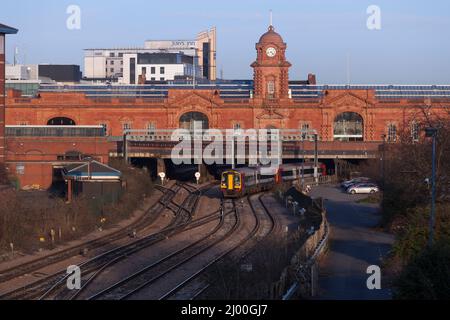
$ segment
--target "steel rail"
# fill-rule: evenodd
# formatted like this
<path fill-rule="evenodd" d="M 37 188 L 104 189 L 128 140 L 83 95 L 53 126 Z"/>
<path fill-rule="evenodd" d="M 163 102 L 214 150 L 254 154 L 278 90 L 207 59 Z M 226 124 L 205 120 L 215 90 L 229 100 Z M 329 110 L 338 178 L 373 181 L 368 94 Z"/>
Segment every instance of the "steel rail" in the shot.
<path fill-rule="evenodd" d="M 130 245 L 125 245 L 111 251 L 111 256 L 103 255 L 88 261 L 80 266 L 85 268 L 83 274 L 85 276 L 92 273 L 96 276 L 110 266 L 134 253 L 154 244 L 167 238 L 171 232 L 163 231 L 161 233 L 149 236 L 139 240 Z M 168 228 L 175 228 L 182 226 L 190 221 L 190 213 L 194 208 L 196 201 L 191 201 L 192 197 L 195 200 L 200 197 L 200 193 L 191 193 L 183 202 L 174 218 Z M 39 297 L 39 300 L 54 298 L 64 298 L 67 296 L 71 297 L 71 290 L 68 289 L 66 285 L 66 281 L 69 275 L 67 274 L 54 284 Z M 184 187 L 183 183 L 180 187 Z M 78 295 L 77 291 L 74 295 Z M 88 282 L 90 282 L 88 277 Z"/>
<path fill-rule="evenodd" d="M 188 284 L 199 277 L 212 265 L 218 262 L 231 253 L 255 237 L 255 236 L 261 227 L 261 221 L 251 200 L 251 196 L 247 196 L 247 200 L 257 222 L 255 226 L 247 237 L 242 240 L 235 246 L 231 248 L 217 258 L 212 261 L 192 275 L 186 279 L 177 286 L 161 296 L 158 300 L 164 300 L 169 298 L 173 296 Z M 266 205 L 262 200 L 264 194 L 260 194 L 258 199 L 262 206 L 266 214 L 271 222 L 271 227 L 267 234 L 264 235 L 264 239 L 265 238 L 274 232 L 276 224 L 276 220 L 270 212 Z M 210 286 L 210 284 L 208 284 L 198 292 L 197 292 L 189 299 L 193 300 L 205 292 Z M 243 255 L 239 257 L 239 261 L 243 259 L 255 249 L 254 245 L 251 250 L 249 250 Z M 261 239 L 256 245 L 261 242 Z"/>
<path fill-rule="evenodd" d="M 88 298 L 88 300 L 93 300 L 102 297 L 114 295 L 114 290 L 121 291 L 132 283 L 136 279 L 140 285 L 129 289 L 128 293 L 120 295 L 119 299 L 123 299 L 137 292 L 149 284 L 157 280 L 180 265 L 185 263 L 202 252 L 198 252 L 186 258 L 185 258 L 171 266 L 157 276 L 153 277 L 149 280 L 145 280 L 145 276 L 155 269 L 171 259 L 184 254 L 190 249 L 205 241 L 218 232 L 223 226 L 225 222 L 224 216 L 221 216 L 219 224 L 209 233 L 192 243 L 187 245 L 182 248 L 175 251 L 129 276 L 126 278 L 119 281 L 105 289 Z M 140 281 L 140 277 L 144 278 L 144 282 Z M 207 250 L 210 247 L 206 247 Z M 116 294 L 115 298 L 117 298 Z"/>
<path fill-rule="evenodd" d="M 144 214 L 131 224 L 112 233 L 99 238 L 88 241 L 83 243 L 54 253 L 10 268 L 0 271 L 0 283 L 5 282 L 14 278 L 27 274 L 77 255 L 86 249 L 90 250 L 98 248 L 104 245 L 120 239 L 128 235 L 129 230 L 135 229 L 140 230 L 153 223 L 159 215 L 158 209 L 159 210 L 163 211 L 163 209 L 152 207 L 147 210 Z M 170 194 L 163 194 L 157 202 L 166 207 L 169 200 L 179 191 L 177 190 L 167 189 Z M 181 188 L 180 186 L 176 185 L 172 188 Z"/>
<path fill-rule="evenodd" d="M 55 289 L 57 285 L 61 285 L 66 278 L 67 280 L 66 270 L 64 270 L 34 282 L 21 288 L 16 289 L 1 296 L 0 299 L 31 299 L 37 297 L 45 298 L 50 291 L 50 289 Z M 159 232 L 145 237 L 134 242 L 113 249 L 103 253 L 82 263 L 79 267 L 86 267 L 87 273 L 92 272 L 92 269 L 96 269 L 104 267 L 106 266 L 102 263 L 98 263 L 93 267 L 88 265 L 99 259 L 112 255 L 109 260 L 113 260 L 117 257 L 113 255 L 121 250 L 130 252 L 130 250 L 137 251 L 141 249 L 139 244 L 143 244 L 142 248 L 146 246 L 150 245 L 157 241 L 163 240 L 173 231 L 179 227 L 174 220 L 172 224 Z M 182 185 L 177 183 L 177 193 Z M 44 292 L 44 295 L 38 296 L 39 292 Z M 161 212 L 165 209 L 166 208 L 162 208 Z"/>
<path fill-rule="evenodd" d="M 184 260 L 180 263 L 172 267 L 167 271 L 159 275 L 148 281 L 131 293 L 122 298 L 123 299 L 128 298 L 145 287 L 152 283 L 156 281 L 167 274 L 172 270 L 175 269 L 189 261 L 195 257 L 206 251 L 215 245 L 227 239 L 236 232 L 241 223 L 241 219 L 234 200 L 232 200 L 234 212 L 236 217 L 236 221 L 231 230 L 230 230 L 222 237 L 215 240 L 210 244 L 196 253 Z M 208 263 L 207 266 L 202 268 L 198 271 L 192 276 L 185 280 L 175 288 L 161 296 L 158 300 L 162 300 L 166 297 L 170 295 L 176 288 L 180 288 L 188 283 L 194 276 L 197 277 L 200 273 L 219 259 L 214 259 L 213 262 Z"/>

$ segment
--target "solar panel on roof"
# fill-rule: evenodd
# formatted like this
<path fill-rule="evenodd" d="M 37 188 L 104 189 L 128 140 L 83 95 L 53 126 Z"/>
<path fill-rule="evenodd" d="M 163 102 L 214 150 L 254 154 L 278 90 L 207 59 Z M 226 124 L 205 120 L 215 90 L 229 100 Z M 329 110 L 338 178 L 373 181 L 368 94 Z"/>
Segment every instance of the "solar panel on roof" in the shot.
<path fill-rule="evenodd" d="M 376 97 L 381 98 L 423 98 L 428 97 L 435 98 L 450 98 L 450 85 L 311 85 L 295 83 L 289 85 L 293 97 L 297 99 L 305 98 L 317 98 L 323 96 L 325 90 L 341 90 L 354 89 L 375 90 Z M 136 85 L 107 85 L 103 84 L 97 85 L 40 85 L 39 92 L 83 92 L 91 96 L 159 96 L 167 96 L 169 89 L 192 89 L 192 83 L 184 82 L 174 82 L 166 84 Z M 253 81 L 249 80 L 237 80 L 233 81 L 220 81 L 213 83 L 200 83 L 196 85 L 198 89 L 219 90 L 222 98 L 235 98 L 250 97 L 250 93 L 253 89 Z"/>

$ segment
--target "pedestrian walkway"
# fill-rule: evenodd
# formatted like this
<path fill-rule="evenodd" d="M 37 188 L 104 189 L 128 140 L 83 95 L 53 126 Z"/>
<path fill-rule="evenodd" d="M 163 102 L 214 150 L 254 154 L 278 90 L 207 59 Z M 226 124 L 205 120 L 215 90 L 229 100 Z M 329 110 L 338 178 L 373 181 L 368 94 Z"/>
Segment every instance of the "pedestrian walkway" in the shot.
<path fill-rule="evenodd" d="M 391 234 L 385 233 L 375 229 L 379 224 L 381 217 L 378 206 L 373 204 L 359 204 L 355 202 L 366 196 L 360 195 L 349 195 L 341 191 L 338 187 L 330 186 L 314 188 L 311 193 L 312 197 L 323 197 L 329 222 L 331 226 L 330 244 L 328 253 L 321 262 L 319 281 L 319 299 L 344 300 L 364 300 L 391 299 L 391 291 L 383 280 L 383 275 L 381 275 L 381 290 L 368 290 L 367 285 L 368 276 L 367 269 L 370 265 L 381 265 L 383 259 L 391 248 L 394 238 Z"/>

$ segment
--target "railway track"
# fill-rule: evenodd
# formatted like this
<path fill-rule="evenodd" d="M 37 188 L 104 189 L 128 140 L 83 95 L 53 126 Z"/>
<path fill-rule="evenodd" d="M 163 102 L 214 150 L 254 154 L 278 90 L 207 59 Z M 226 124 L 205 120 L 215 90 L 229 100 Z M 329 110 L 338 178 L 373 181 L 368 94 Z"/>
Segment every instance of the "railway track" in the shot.
<path fill-rule="evenodd" d="M 171 188 L 162 188 L 158 186 L 155 187 L 164 192 L 156 205 L 149 209 L 138 219 L 126 227 L 106 236 L 99 238 L 54 253 L 8 269 L 2 270 L 0 273 L 0 283 L 7 281 L 20 276 L 34 272 L 42 268 L 67 259 L 80 254 L 83 252 L 93 250 L 115 241 L 116 241 L 129 235 L 131 230 L 139 231 L 151 224 L 155 221 L 163 210 L 172 203 L 173 197 L 178 193 L 181 188 L 181 184 L 177 183 Z"/>
<path fill-rule="evenodd" d="M 167 238 L 173 234 L 181 231 L 192 219 L 192 214 L 195 210 L 196 205 L 201 195 L 200 191 L 186 184 L 181 184 L 180 186 L 190 192 L 181 205 L 179 205 L 174 217 L 169 226 L 162 231 L 145 237 L 136 241 L 130 245 L 125 245 L 113 250 L 106 255 L 101 255 L 84 263 L 80 267 L 83 272 L 81 281 L 82 283 L 82 288 L 84 287 L 109 267 L 126 258 L 132 254 L 157 243 Z M 71 299 L 75 299 L 83 290 L 70 290 L 67 288 L 66 281 L 69 275 L 65 275 L 62 279 L 57 282 L 40 296 L 38 300 L 51 299 L 60 300 Z"/>
<path fill-rule="evenodd" d="M 225 208 L 225 213 L 220 215 L 220 219 L 218 225 L 212 230 L 198 240 L 183 247 L 173 252 L 124 279 L 116 283 L 102 291 L 90 297 L 89 300 L 99 299 L 116 300 L 120 300 L 127 299 L 138 293 L 143 289 L 148 287 L 169 274 L 176 269 L 180 267 L 206 251 L 218 243 L 223 241 L 232 235 L 236 230 L 240 224 L 240 218 L 233 201 L 231 208 Z"/>
<path fill-rule="evenodd" d="M 172 210 L 175 214 L 174 218 L 169 226 L 159 232 L 138 240 L 130 244 L 109 251 L 85 262 L 80 266 L 82 273 L 82 286 L 80 290 L 68 290 L 66 286 L 67 275 L 64 270 L 41 281 L 22 288 L 0 297 L 0 299 L 77 299 L 88 288 L 91 283 L 109 267 L 136 252 L 163 240 L 173 235 L 190 230 L 219 219 L 219 224 L 210 232 L 198 240 L 164 257 L 88 298 L 93 300 L 114 299 L 129 299 L 143 290 L 163 279 L 174 271 L 220 242 L 224 241 L 237 231 L 240 221 L 240 216 L 234 200 L 223 200 L 223 212 L 215 212 L 194 220 L 193 216 L 202 191 L 190 185 L 178 183 L 177 187 L 186 189 L 189 193 L 181 205 L 174 202 L 172 197 L 166 203 L 165 208 Z M 200 296 L 211 286 L 200 278 L 209 267 L 237 249 L 254 241 L 256 245 L 260 239 L 267 237 L 275 228 L 276 222 L 259 195 L 256 207 L 249 196 L 247 200 L 256 221 L 255 226 L 248 235 L 209 263 L 168 291 L 160 294 L 156 299 L 176 299 L 179 293 L 185 290 L 190 290 L 189 299 L 195 299 Z M 165 194 L 171 194 L 170 189 L 159 187 Z M 247 251 L 239 260 L 251 253 Z M 260 212 L 262 207 L 264 212 Z"/>
<path fill-rule="evenodd" d="M 258 205 L 263 209 L 264 213 L 258 210 L 254 203 L 252 203 L 251 196 L 246 197 L 250 207 L 250 208 L 256 220 L 255 226 L 247 236 L 238 243 L 225 252 L 182 282 L 177 286 L 159 297 L 160 300 L 172 299 L 193 300 L 202 295 L 210 286 L 210 284 L 200 278 L 206 272 L 208 268 L 222 259 L 240 248 L 247 247 L 242 254 L 238 255 L 236 262 L 240 261 L 246 258 L 260 241 L 273 233 L 277 226 L 276 220 L 270 212 L 270 211 L 262 200 L 262 195 L 258 195 Z"/>
<path fill-rule="evenodd" d="M 220 223 L 210 232 L 200 239 L 170 254 L 147 266 L 135 273 L 88 298 L 91 300 L 118 300 L 131 299 L 141 291 L 150 287 L 174 271 L 220 242 L 224 241 L 235 233 L 240 223 L 240 216 L 234 200 L 228 200 L 223 203 L 224 213 L 221 217 Z M 176 298 L 178 293 L 186 288 L 191 291 L 189 299 L 195 299 L 204 293 L 211 285 L 201 280 L 201 277 L 210 266 L 219 261 L 229 254 L 245 245 L 247 247 L 253 247 L 259 243 L 259 241 L 268 236 L 274 231 L 276 225 L 276 221 L 265 204 L 262 200 L 262 195 L 258 195 L 258 204 L 254 204 L 250 197 L 247 197 L 251 211 L 256 221 L 255 225 L 249 234 L 235 245 L 182 281 L 177 285 L 166 292 L 159 295 L 156 299 L 163 300 Z M 234 225 L 229 223 L 228 231 L 222 235 L 218 235 L 224 224 L 226 219 L 233 211 L 235 215 Z M 251 251 L 247 250 L 244 254 L 239 256 L 238 260 L 244 259 Z M 193 285 L 193 289 L 188 287 Z M 215 239 L 211 238 L 215 235 Z M 185 295 L 182 299 L 186 299 Z"/>
<path fill-rule="evenodd" d="M 245 253 L 239 256 L 239 260 L 242 260 L 248 257 L 256 247 L 260 244 L 262 240 L 274 233 L 278 226 L 278 224 L 276 220 L 262 199 L 264 193 L 253 197 L 257 197 L 256 207 L 254 202 L 251 200 L 252 196 L 248 196 L 247 199 L 251 208 L 251 209 L 255 216 L 259 216 L 258 223 L 258 229 L 255 233 L 252 238 L 248 243 L 248 248 Z M 258 210 L 258 206 L 261 210 Z M 253 243 L 249 242 L 253 241 Z"/>
<path fill-rule="evenodd" d="M 79 266 L 82 271 L 83 279 L 99 273 L 106 268 L 123 259 L 129 255 L 164 239 L 179 229 L 184 228 L 191 218 L 186 212 L 193 210 L 200 196 L 200 191 L 193 187 L 178 183 L 176 189 L 184 188 L 190 192 L 189 196 L 185 200 L 182 205 L 178 206 L 177 214 L 172 221 L 169 226 L 157 233 L 145 237 L 128 244 L 112 249 L 82 263 Z M 0 299 L 59 299 L 70 298 L 73 293 L 66 286 L 66 281 L 69 275 L 66 274 L 66 270 L 63 270 L 26 286 L 7 293 L 0 297 Z M 189 204 L 192 208 L 186 209 Z M 171 192 L 167 192 L 166 194 L 172 194 Z"/>

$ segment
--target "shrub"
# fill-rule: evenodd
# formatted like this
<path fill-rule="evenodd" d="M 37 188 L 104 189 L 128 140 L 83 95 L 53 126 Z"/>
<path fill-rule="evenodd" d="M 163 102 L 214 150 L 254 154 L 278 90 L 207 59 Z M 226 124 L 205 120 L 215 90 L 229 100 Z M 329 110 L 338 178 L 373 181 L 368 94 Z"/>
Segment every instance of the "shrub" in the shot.
<path fill-rule="evenodd" d="M 447 300 L 450 299 L 450 245 L 446 242 L 441 242 L 434 245 L 431 249 L 424 252 L 411 261 L 404 269 L 402 273 L 395 283 L 396 290 L 394 296 L 398 299 L 424 299 L 428 300 L 443 299 Z"/>
<path fill-rule="evenodd" d="M 142 199 L 150 194 L 153 190 L 150 178 L 145 170 L 138 169 L 125 165 L 121 162 L 117 162 L 116 166 L 123 172 L 123 177 L 127 183 L 127 187 L 119 201 L 113 204 L 106 204 L 102 202 L 95 202 L 91 199 L 86 199 L 82 196 L 76 198 L 68 205 L 63 199 L 50 196 L 45 192 L 26 192 L 10 189 L 0 190 L 0 252 L 9 250 L 9 244 L 14 242 L 14 247 L 25 252 L 31 252 L 41 248 L 49 248 L 53 246 L 50 235 L 52 228 L 55 232 L 55 244 L 74 239 L 93 231 L 101 225 L 100 216 L 107 217 L 107 222 L 103 225 L 106 227 L 131 216 L 134 211 L 142 204 Z M 45 242 L 38 241 L 41 237 L 45 238 Z M 61 238 L 58 236 L 61 229 Z"/>

